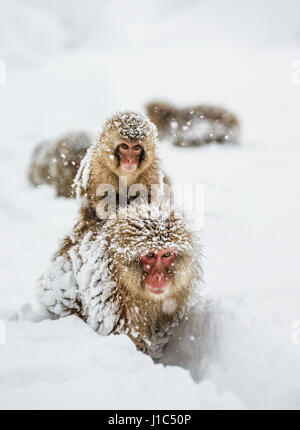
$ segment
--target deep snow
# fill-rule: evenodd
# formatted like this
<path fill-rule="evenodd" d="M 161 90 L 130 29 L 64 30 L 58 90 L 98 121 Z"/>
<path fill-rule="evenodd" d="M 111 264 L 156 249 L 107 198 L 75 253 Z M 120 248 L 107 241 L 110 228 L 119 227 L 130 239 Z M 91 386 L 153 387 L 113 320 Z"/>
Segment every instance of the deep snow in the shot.
<path fill-rule="evenodd" d="M 1 253 L 0 317 L 7 324 L 6 345 L 0 345 L 0 408 L 300 408 L 300 345 L 292 342 L 292 323 L 300 318 L 299 217 L 300 213 L 299 188 L 300 83 L 293 79 L 293 63 L 300 58 L 299 35 L 299 4 L 291 0 L 283 3 L 265 1 L 262 13 L 260 2 L 228 2 L 226 9 L 220 2 L 173 1 L 141 3 L 137 0 L 85 1 L 44 1 L 38 0 L 14 1 L 2 0 L 0 8 L 0 57 L 7 65 L 7 84 L 0 86 L 0 180 Z M 107 115 L 124 108 L 140 109 L 152 97 L 167 98 L 180 104 L 201 102 L 222 103 L 235 110 L 242 120 L 243 144 L 239 147 L 176 148 L 162 141 L 160 151 L 165 171 L 175 183 L 203 183 L 205 187 L 205 224 L 200 236 L 204 250 L 204 269 L 208 300 L 205 307 L 194 310 L 178 331 L 167 350 L 164 361 L 167 366 L 153 364 L 150 358 L 136 351 L 132 343 L 124 336 L 100 337 L 81 321 L 72 316 L 58 321 L 43 320 L 27 306 L 19 311 L 24 304 L 33 302 L 35 281 L 43 271 L 59 240 L 71 226 L 76 215 L 76 202 L 55 197 L 54 190 L 46 186 L 34 190 L 25 179 L 31 150 L 38 140 L 75 129 L 84 129 L 96 134 Z M 15 321 L 18 310 L 21 318 Z"/>

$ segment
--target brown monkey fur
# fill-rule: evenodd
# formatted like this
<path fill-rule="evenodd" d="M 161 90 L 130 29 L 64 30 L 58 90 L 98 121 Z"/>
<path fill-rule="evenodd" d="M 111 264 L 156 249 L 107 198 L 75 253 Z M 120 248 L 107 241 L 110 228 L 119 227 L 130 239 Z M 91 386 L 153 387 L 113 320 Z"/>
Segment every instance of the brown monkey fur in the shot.
<path fill-rule="evenodd" d="M 74 193 L 73 192 L 72 184 L 79 168 L 81 160 L 85 155 L 92 142 L 91 137 L 84 132 L 74 132 L 65 135 L 53 141 L 43 141 L 35 148 L 32 154 L 28 175 L 29 180 L 33 185 L 38 186 L 42 184 L 49 184 L 55 187 L 57 196 L 72 197 Z"/>
<path fill-rule="evenodd" d="M 142 184 L 147 188 L 149 196 L 151 195 L 151 184 L 160 184 L 163 179 L 163 175 L 161 172 L 159 160 L 156 154 L 157 130 L 155 125 L 149 121 L 147 117 L 136 112 L 128 111 L 124 111 L 115 114 L 105 122 L 101 133 L 98 140 L 90 149 L 82 164 L 75 181 L 77 185 L 77 196 L 82 199 L 81 214 L 80 225 L 97 221 L 97 216 L 96 209 L 100 198 L 97 194 L 98 186 L 104 184 L 109 184 L 114 187 L 117 195 L 119 190 L 119 181 L 120 176 L 127 176 L 127 188 L 134 184 Z M 116 154 L 116 148 L 120 140 L 127 142 L 138 142 L 142 144 L 144 149 L 142 158 L 138 167 L 134 172 L 127 174 L 121 170 L 118 158 Z"/>
<path fill-rule="evenodd" d="M 169 103 L 154 101 L 146 105 L 146 110 L 150 119 L 157 127 L 160 139 L 167 139 L 177 146 L 198 146 L 207 144 L 211 142 L 224 143 L 239 143 L 240 127 L 238 118 L 232 113 L 226 109 L 219 107 L 201 105 L 183 108 L 178 108 Z"/>
<path fill-rule="evenodd" d="M 149 205 L 138 205 L 132 202 L 124 216 L 106 220 L 102 227 L 95 225 L 83 236 L 74 230 L 69 237 L 72 245 L 69 249 L 58 252 L 52 261 L 48 270 L 41 279 L 39 289 L 40 301 L 53 317 L 63 317 L 71 314 L 75 314 L 91 325 L 101 335 L 117 334 L 126 334 L 134 343 L 138 349 L 150 355 L 155 359 L 159 359 L 175 328 L 180 322 L 197 295 L 201 273 L 199 258 L 199 251 L 193 236 L 181 216 L 172 211 L 165 214 L 158 210 L 152 213 Z M 140 256 L 152 249 L 172 249 L 176 254 L 176 259 L 170 273 L 171 284 L 165 294 L 158 298 L 145 290 L 143 269 L 140 260 Z M 122 215 L 123 209 L 119 209 Z"/>

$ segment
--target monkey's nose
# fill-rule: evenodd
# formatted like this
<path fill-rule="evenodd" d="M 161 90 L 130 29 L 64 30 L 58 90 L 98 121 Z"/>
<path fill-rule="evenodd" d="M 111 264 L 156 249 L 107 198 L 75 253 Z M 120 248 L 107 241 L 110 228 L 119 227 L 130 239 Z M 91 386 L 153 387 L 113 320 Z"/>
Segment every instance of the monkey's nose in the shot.
<path fill-rule="evenodd" d="M 154 279 L 160 282 L 163 278 L 164 274 L 163 276 L 163 273 L 156 272 L 154 275 Z"/>

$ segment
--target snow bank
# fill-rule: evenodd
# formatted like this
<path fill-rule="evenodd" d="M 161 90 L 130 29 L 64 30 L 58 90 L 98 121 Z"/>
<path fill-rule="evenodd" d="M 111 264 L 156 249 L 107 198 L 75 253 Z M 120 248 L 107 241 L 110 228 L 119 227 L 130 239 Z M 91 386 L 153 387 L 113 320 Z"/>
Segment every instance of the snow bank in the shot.
<path fill-rule="evenodd" d="M 220 392 L 233 392 L 245 407 L 253 409 L 299 409 L 300 399 L 298 375 L 300 371 L 300 346 L 292 344 L 291 318 L 283 315 L 284 304 L 283 309 L 277 309 L 278 305 L 277 300 L 269 299 L 269 304 L 261 298 L 259 293 L 247 294 L 232 298 L 210 300 L 204 308 L 194 309 L 184 323 L 178 329 L 172 341 L 168 346 L 163 362 L 169 365 L 179 365 L 190 371 L 194 379 L 201 385 L 207 380 Z M 277 294 L 284 303 L 284 294 Z"/>
<path fill-rule="evenodd" d="M 198 387 L 184 370 L 176 367 L 165 368 L 161 365 L 154 365 L 150 357 L 135 351 L 135 347 L 126 336 L 101 337 L 75 316 L 56 321 L 45 321 L 38 323 L 27 322 L 9 323 L 7 334 L 9 340 L 7 345 L 2 347 L 0 375 L 1 382 L 0 401 L 1 409 L 46 409 L 50 408 L 61 409 L 65 408 L 76 409 L 113 409 L 160 409 L 227 408 L 241 408 L 241 402 L 230 392 L 220 393 L 208 380 Z"/>

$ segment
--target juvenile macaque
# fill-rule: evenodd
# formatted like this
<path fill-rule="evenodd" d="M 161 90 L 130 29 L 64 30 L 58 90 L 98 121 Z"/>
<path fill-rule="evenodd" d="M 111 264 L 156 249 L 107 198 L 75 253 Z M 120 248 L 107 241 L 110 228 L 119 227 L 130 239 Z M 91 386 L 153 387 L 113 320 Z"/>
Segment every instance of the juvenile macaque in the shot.
<path fill-rule="evenodd" d="M 151 194 L 151 185 L 155 184 L 160 185 L 163 180 L 163 176 L 155 149 L 157 138 L 157 131 L 155 125 L 151 123 L 147 117 L 135 112 L 125 111 L 114 114 L 105 124 L 98 140 L 90 149 L 82 164 L 75 181 L 77 185 L 77 195 L 82 199 L 81 216 L 81 221 L 85 223 L 103 219 L 102 206 L 109 198 L 109 193 L 113 188 L 112 199 L 116 199 L 116 208 L 121 204 L 120 198 L 125 194 L 126 204 L 131 202 L 134 198 L 129 196 L 128 191 L 135 186 L 144 187 L 150 198 Z"/>
<path fill-rule="evenodd" d="M 79 168 L 82 159 L 85 155 L 92 142 L 91 136 L 83 132 L 74 132 L 66 135 L 56 140 L 47 140 L 40 143 L 34 150 L 32 156 L 28 174 L 29 180 L 33 185 L 38 186 L 45 183 L 53 185 L 56 189 L 57 196 L 72 197 L 73 193 L 72 185 Z"/>
<path fill-rule="evenodd" d="M 173 211 L 166 213 L 152 209 L 149 204 L 139 205 L 132 203 L 127 210 L 120 208 L 116 219 L 109 219 L 100 227 L 96 224 L 87 232 L 73 230 L 70 239 L 72 246 L 66 248 L 63 244 L 51 263 L 48 270 L 40 280 L 39 291 L 40 301 L 54 318 L 74 314 L 79 316 L 101 335 L 118 334 L 125 333 L 135 344 L 138 349 L 157 359 L 162 356 L 164 346 L 168 343 L 174 329 L 179 323 L 197 295 L 198 283 L 201 276 L 198 249 L 192 234 L 187 227 L 183 218 Z"/>
<path fill-rule="evenodd" d="M 150 119 L 157 127 L 160 139 L 165 139 L 170 140 L 175 146 L 198 146 L 207 144 L 212 142 L 223 143 L 239 143 L 240 131 L 239 121 L 235 115 L 224 108 L 211 106 L 195 106 L 184 108 L 178 108 L 170 104 L 162 102 L 151 102 L 145 108 Z"/>

